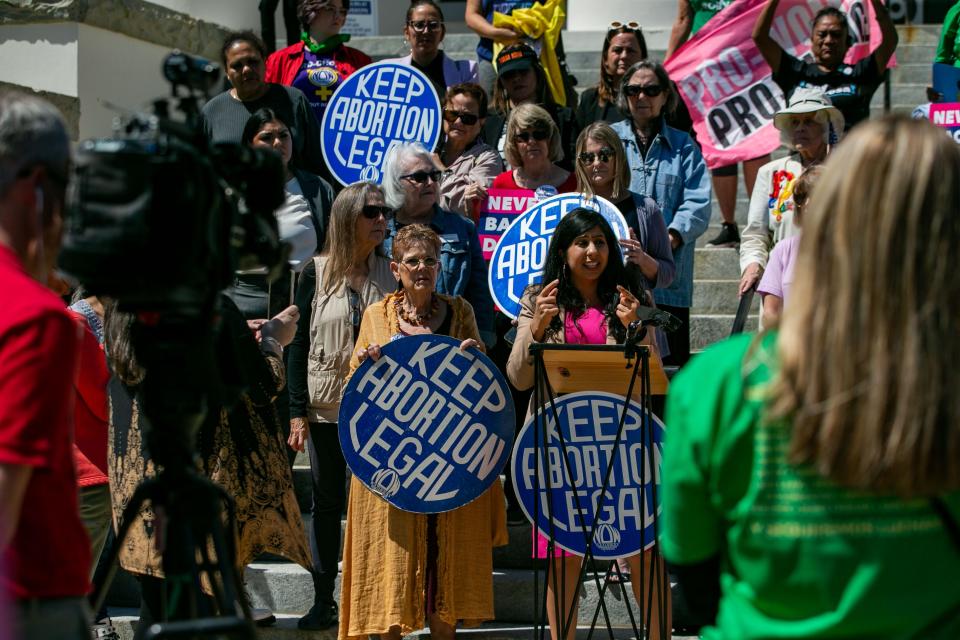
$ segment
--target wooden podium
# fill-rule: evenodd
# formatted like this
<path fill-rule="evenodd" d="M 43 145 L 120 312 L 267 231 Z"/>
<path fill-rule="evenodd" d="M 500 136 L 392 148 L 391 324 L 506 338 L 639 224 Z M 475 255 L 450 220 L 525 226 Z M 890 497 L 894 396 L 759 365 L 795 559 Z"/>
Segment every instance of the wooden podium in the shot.
<path fill-rule="evenodd" d="M 624 345 L 558 345 L 542 345 L 542 359 L 550 386 L 555 393 L 564 394 L 579 391 L 600 391 L 623 395 L 629 384 L 632 374 L 633 364 L 626 359 Z M 640 346 L 648 353 L 650 372 L 650 395 L 666 395 L 669 383 L 658 354 Z M 640 387 L 635 386 L 631 398 L 640 401 Z"/>
<path fill-rule="evenodd" d="M 666 394 L 669 383 L 658 354 L 645 345 L 576 345 L 535 343 L 529 347 L 534 363 L 533 414 L 537 467 L 547 464 L 546 448 L 557 444 L 548 445 L 547 416 L 552 416 L 555 425 L 559 420 L 554 402 L 557 395 L 583 391 L 594 391 L 611 393 L 633 400 L 624 404 L 614 447 L 619 446 L 623 435 L 624 416 L 630 404 L 639 405 L 644 415 L 651 415 L 651 396 Z M 624 587 L 623 595 L 635 639 L 667 638 L 670 631 L 670 585 L 665 566 L 660 557 L 658 544 L 654 544 L 646 553 L 651 553 L 650 571 L 644 571 L 645 562 L 640 562 L 640 575 L 630 576 L 642 586 L 641 610 L 647 615 L 635 617 L 631 604 L 634 595 Z M 620 588 L 603 577 L 606 572 L 606 561 L 596 561 L 591 551 L 596 532 L 592 526 L 584 532 L 586 550 L 573 600 L 577 602 L 589 567 L 600 598 L 592 615 L 589 637 L 598 629 L 606 629 L 608 637 L 613 640 L 614 634 L 604 596 L 609 589 Z M 545 638 L 541 612 L 545 611 L 547 591 L 540 592 L 539 575 L 534 568 L 534 603 L 537 613 L 534 638 Z M 650 466 L 654 468 L 653 428 L 647 428 L 643 443 Z M 571 479 L 566 445 L 561 432 L 559 439 L 565 476 Z M 560 623 L 560 638 L 566 637 L 568 630 L 577 623 L 571 612 Z M 554 557 L 555 541 L 552 523 L 548 538 L 547 559 Z M 537 499 L 534 511 L 544 508 L 549 521 L 554 521 L 552 501 L 542 506 Z M 612 455 L 600 496 L 606 495 L 614 462 Z M 555 596 L 554 608 L 558 611 L 567 598 L 562 589 Z M 658 637 L 648 624 L 645 630 L 642 620 L 659 619 Z M 652 511 L 653 532 L 658 531 L 658 508 Z M 651 481 L 650 499 L 657 505 L 656 483 Z M 617 564 L 613 562 L 609 572 L 624 581 Z M 580 521 L 585 522 L 583 505 L 577 500 Z M 550 474 L 546 473 L 547 494 L 552 491 Z M 559 585 L 566 583 L 565 576 L 558 575 Z M 534 489 L 538 497 L 543 488 L 537 484 Z M 558 562 L 562 573 L 567 565 Z"/>

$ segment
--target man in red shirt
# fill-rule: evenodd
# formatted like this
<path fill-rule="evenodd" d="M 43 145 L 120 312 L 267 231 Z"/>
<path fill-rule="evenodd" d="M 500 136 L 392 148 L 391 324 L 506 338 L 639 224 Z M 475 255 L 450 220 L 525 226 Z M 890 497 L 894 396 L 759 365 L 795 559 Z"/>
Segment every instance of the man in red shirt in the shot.
<path fill-rule="evenodd" d="M 0 601 L 8 601 L 13 620 L 0 623 L 0 636 L 49 640 L 89 638 L 88 615 L 84 597 L 89 586 L 90 547 L 78 513 L 76 474 L 72 457 L 74 380 L 79 344 L 78 327 L 58 298 L 44 286 L 59 249 L 70 149 L 66 128 L 57 110 L 41 99 L 15 93 L 0 93 L 0 288 L 5 298 L 0 313 Z"/>

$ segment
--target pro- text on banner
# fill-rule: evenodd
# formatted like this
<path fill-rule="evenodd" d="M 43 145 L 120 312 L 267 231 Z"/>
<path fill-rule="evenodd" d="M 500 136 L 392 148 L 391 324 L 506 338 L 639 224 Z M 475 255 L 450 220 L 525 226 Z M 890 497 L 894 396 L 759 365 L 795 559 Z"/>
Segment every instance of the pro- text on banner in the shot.
<path fill-rule="evenodd" d="M 751 36 L 754 25 L 767 0 L 736 0 L 713 18 L 668 60 L 665 65 L 671 77 L 677 84 L 694 122 L 694 128 L 708 166 L 714 168 L 757 157 L 771 152 L 779 146 L 779 136 L 772 123 L 774 114 L 784 105 L 783 93 L 772 78 L 770 69 Z M 829 4 L 826 0 L 781 0 L 771 30 L 772 37 L 788 53 L 801 59 L 809 53 L 812 20 L 817 11 Z M 844 0 L 839 4 L 848 16 L 848 23 L 853 43 L 846 56 L 846 62 L 853 63 L 872 53 L 880 44 L 881 32 L 869 0 Z"/>

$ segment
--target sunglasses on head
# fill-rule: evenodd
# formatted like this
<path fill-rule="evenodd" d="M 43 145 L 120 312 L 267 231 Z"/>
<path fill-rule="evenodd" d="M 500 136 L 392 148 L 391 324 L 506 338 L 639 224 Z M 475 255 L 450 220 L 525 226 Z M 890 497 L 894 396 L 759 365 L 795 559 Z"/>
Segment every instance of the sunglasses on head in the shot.
<path fill-rule="evenodd" d="M 532 131 L 521 131 L 515 134 L 515 138 L 520 142 L 529 143 L 531 138 L 536 141 L 542 141 L 546 140 L 550 137 L 550 133 L 545 130 L 534 130 Z"/>
<path fill-rule="evenodd" d="M 629 97 L 635 97 L 642 94 L 651 97 L 657 97 L 662 93 L 663 89 L 660 85 L 649 85 L 645 86 L 639 85 L 629 84 L 623 87 L 623 94 Z"/>
<path fill-rule="evenodd" d="M 379 205 L 365 205 L 362 209 L 362 214 L 365 218 L 373 220 L 377 219 L 379 216 L 383 216 L 385 219 L 389 219 L 392 215 L 393 211 L 390 207 Z"/>
<path fill-rule="evenodd" d="M 608 27 L 608 33 L 613 31 L 620 30 L 641 33 L 642 29 L 641 25 L 637 22 L 633 21 L 626 22 L 626 23 L 618 21 L 612 21 Z"/>
<path fill-rule="evenodd" d="M 443 109 L 443 116 L 446 121 L 451 123 L 455 122 L 458 118 L 462 121 L 464 125 L 471 126 L 477 123 L 479 119 L 479 116 L 465 111 L 456 111 L 447 109 Z"/>
<path fill-rule="evenodd" d="M 585 165 L 590 165 L 594 163 L 595 159 L 599 159 L 604 164 L 608 163 L 614 156 L 613 150 L 608 147 L 603 147 L 597 153 L 591 152 L 582 152 L 577 156 L 580 162 Z"/>
<path fill-rule="evenodd" d="M 443 22 L 436 20 L 420 20 L 416 21 L 411 21 L 407 22 L 407 25 L 412 28 L 415 32 L 420 33 L 432 32 L 440 30 L 444 24 Z"/>
<path fill-rule="evenodd" d="M 406 179 L 418 184 L 425 184 L 428 180 L 428 179 L 434 182 L 439 182 L 442 174 L 440 170 L 428 171 L 421 171 L 423 170 L 400 176 L 401 179 Z"/>

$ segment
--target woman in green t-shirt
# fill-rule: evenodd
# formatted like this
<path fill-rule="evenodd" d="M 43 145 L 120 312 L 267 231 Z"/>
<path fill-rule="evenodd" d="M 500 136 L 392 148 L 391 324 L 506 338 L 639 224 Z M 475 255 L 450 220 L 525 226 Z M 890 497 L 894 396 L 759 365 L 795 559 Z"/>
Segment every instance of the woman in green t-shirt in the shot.
<path fill-rule="evenodd" d="M 855 129 L 828 159 L 806 211 L 791 297 L 778 332 L 732 338 L 695 357 L 673 381 L 667 403 L 660 545 L 689 604 L 713 623 L 702 631 L 702 638 L 960 638 L 960 603 L 956 579 L 960 572 L 960 408 L 959 282 L 954 259 L 960 249 L 960 147 L 929 124 L 899 116 L 868 122 Z"/>

